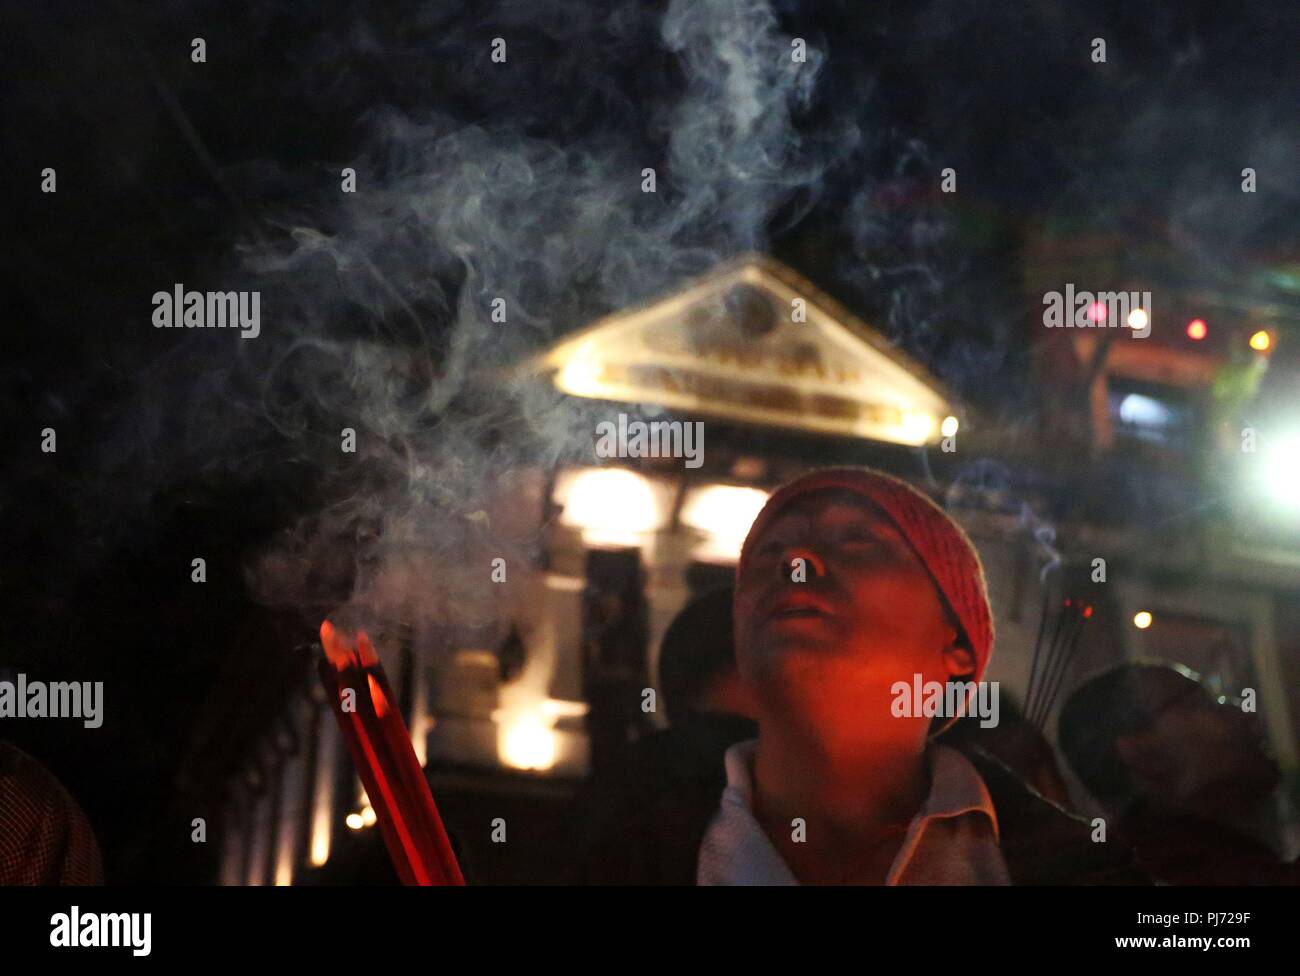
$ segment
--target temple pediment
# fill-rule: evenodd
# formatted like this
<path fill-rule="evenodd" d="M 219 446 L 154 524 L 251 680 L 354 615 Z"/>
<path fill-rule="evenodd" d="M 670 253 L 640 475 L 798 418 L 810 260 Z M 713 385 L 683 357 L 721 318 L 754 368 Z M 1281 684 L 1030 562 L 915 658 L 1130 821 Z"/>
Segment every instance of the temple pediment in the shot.
<path fill-rule="evenodd" d="M 954 411 L 950 398 L 933 376 L 834 300 L 789 268 L 766 256 L 746 256 L 646 305 L 613 313 L 563 340 L 535 360 L 532 367 L 551 374 L 557 387 L 570 395 L 630 403 L 653 403 L 689 416 L 697 414 L 813 432 L 852 436 L 916 446 L 938 439 L 941 421 Z"/>

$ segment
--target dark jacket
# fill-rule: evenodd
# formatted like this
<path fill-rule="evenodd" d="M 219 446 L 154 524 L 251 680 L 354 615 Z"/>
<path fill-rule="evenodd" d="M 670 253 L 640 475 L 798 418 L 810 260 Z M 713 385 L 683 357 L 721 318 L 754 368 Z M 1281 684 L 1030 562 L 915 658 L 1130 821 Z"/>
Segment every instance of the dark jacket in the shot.
<path fill-rule="evenodd" d="M 698 852 L 708 827 L 719 806 L 726 783 L 722 762 L 715 762 L 707 770 L 661 783 L 635 800 L 625 797 L 622 814 L 596 825 L 563 881 L 581 884 L 654 885 L 694 885 Z M 974 748 L 960 750 L 976 767 L 990 791 L 998 819 L 1001 848 L 1013 885 L 1130 885 L 1151 883 L 1135 862 L 1130 850 L 1107 833 L 1108 842 L 1094 843 L 1091 823 L 1062 809 L 1028 788 L 1009 769 Z"/>
<path fill-rule="evenodd" d="M 1138 861 L 1152 877 L 1164 883 L 1176 885 L 1300 885 L 1300 861 L 1282 862 L 1275 851 L 1258 839 L 1222 824 L 1187 816 L 1148 816 L 1136 815 L 1120 820 L 1118 833 L 1133 846 Z"/>

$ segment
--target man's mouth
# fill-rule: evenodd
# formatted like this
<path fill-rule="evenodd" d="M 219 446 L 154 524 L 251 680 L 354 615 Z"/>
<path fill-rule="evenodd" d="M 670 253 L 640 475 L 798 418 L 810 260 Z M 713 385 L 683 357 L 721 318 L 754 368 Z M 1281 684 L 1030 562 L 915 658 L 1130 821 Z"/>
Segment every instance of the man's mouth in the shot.
<path fill-rule="evenodd" d="M 832 616 L 830 605 L 824 599 L 811 593 L 787 592 L 773 598 L 765 615 L 770 620 L 809 619 Z"/>

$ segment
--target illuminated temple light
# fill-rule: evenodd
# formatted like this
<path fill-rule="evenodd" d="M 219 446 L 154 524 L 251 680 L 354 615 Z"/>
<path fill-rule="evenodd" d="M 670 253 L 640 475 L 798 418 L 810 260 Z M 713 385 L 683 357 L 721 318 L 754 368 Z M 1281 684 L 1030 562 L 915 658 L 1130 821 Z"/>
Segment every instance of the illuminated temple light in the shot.
<path fill-rule="evenodd" d="M 645 477 L 622 468 L 597 469 L 593 468 L 576 473 L 570 483 L 563 504 L 562 522 L 582 530 L 585 543 L 596 545 L 617 545 L 636 546 L 663 524 L 663 511 L 655 492 Z"/>
<path fill-rule="evenodd" d="M 502 690 L 501 706 L 493 711 L 491 717 L 497 728 L 498 758 L 503 765 L 517 769 L 543 772 L 552 769 L 560 758 L 561 740 L 554 727 L 558 720 L 583 718 L 591 709 L 588 702 L 552 698 L 525 683 L 518 683 Z"/>
<path fill-rule="evenodd" d="M 1136 613 L 1133 619 L 1134 626 L 1140 629 L 1146 629 L 1150 627 L 1153 620 L 1152 614 L 1144 610 Z"/>
<path fill-rule="evenodd" d="M 601 369 L 598 361 L 586 355 L 580 350 L 567 361 L 557 375 L 555 382 L 558 388 L 571 395 L 585 397 L 597 397 L 602 389 L 601 378 Z"/>
<path fill-rule="evenodd" d="M 540 710 L 546 716 L 554 719 L 563 718 L 579 718 L 584 717 L 590 712 L 590 706 L 588 702 L 548 698 L 541 703 Z"/>
<path fill-rule="evenodd" d="M 293 882 L 298 856 L 298 840 L 302 821 L 307 809 L 306 802 L 307 798 L 305 781 L 306 759 L 302 754 L 286 756 L 280 770 L 278 823 L 274 842 L 275 848 L 275 861 L 272 874 L 272 883 L 276 886 L 291 886 Z M 281 741 L 277 745 L 283 749 L 286 745 Z"/>
<path fill-rule="evenodd" d="M 369 827 L 374 825 L 377 821 L 377 816 L 372 806 L 367 805 L 362 810 L 360 815 L 364 826 Z"/>
<path fill-rule="evenodd" d="M 324 824 L 321 824 L 319 817 L 314 817 L 310 842 L 309 853 L 310 863 L 316 867 L 324 866 L 329 860 L 331 840 L 329 829 L 328 812 L 327 808 Z"/>
<path fill-rule="evenodd" d="M 359 830 L 363 828 L 365 824 L 361 814 L 354 812 L 348 814 L 345 819 L 346 825 L 353 830 Z"/>
<path fill-rule="evenodd" d="M 928 413 L 910 412 L 904 415 L 901 425 L 901 439 L 906 443 L 918 446 L 929 440 L 937 425 L 935 417 Z"/>
<path fill-rule="evenodd" d="M 752 524 L 768 497 L 767 492 L 751 487 L 724 485 L 712 485 L 691 491 L 685 499 L 681 514 L 682 524 L 702 533 L 705 537 L 695 554 L 697 558 L 714 558 L 733 561 L 738 559 L 741 547 Z"/>
<path fill-rule="evenodd" d="M 316 773 L 314 778 L 309 851 L 309 859 L 312 866 L 320 867 L 329 862 L 336 781 L 338 739 L 333 724 L 323 725 L 318 741 L 316 760 Z"/>
<path fill-rule="evenodd" d="M 943 420 L 940 428 L 940 432 L 943 437 L 950 437 L 955 435 L 959 428 L 959 420 L 954 416 L 948 416 Z"/>
<path fill-rule="evenodd" d="M 1127 323 L 1129 327 L 1140 330 L 1144 329 L 1149 322 L 1149 317 L 1147 312 L 1141 308 L 1135 308 L 1127 315 Z"/>
<path fill-rule="evenodd" d="M 498 750 L 501 761 L 512 768 L 527 770 L 548 770 L 555 765 L 558 749 L 556 734 L 547 720 L 539 710 L 529 709 L 510 710 L 498 716 L 499 727 Z"/>
<path fill-rule="evenodd" d="M 1259 330 L 1252 335 L 1249 341 L 1250 348 L 1258 352 L 1265 352 L 1269 350 L 1271 346 L 1271 336 L 1266 330 Z"/>
<path fill-rule="evenodd" d="M 1199 341 L 1205 338 L 1208 331 L 1208 327 L 1204 320 L 1199 319 L 1195 319 L 1188 323 L 1186 331 L 1188 337 L 1195 341 Z"/>

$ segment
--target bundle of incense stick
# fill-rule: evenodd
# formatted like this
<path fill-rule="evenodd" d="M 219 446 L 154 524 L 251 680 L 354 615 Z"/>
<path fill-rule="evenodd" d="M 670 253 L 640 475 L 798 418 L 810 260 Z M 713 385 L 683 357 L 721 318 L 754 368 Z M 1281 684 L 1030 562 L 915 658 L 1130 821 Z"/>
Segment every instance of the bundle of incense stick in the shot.
<path fill-rule="evenodd" d="M 1050 594 L 1045 592 L 1031 667 L 1030 679 L 1025 704 L 1025 717 L 1030 724 L 1042 731 L 1057 699 L 1064 677 L 1073 661 L 1080 644 L 1084 624 L 1093 615 L 1093 607 L 1076 598 L 1066 597 L 1054 613 L 1054 624 L 1049 625 L 1049 618 L 1053 616 Z M 1051 635 L 1045 644 L 1044 639 L 1050 629 Z"/>
<path fill-rule="evenodd" d="M 364 632 L 359 632 L 353 645 L 326 620 L 321 626 L 321 640 L 326 656 L 319 662 L 319 672 L 341 730 L 377 818 L 384 840 L 403 885 L 464 885 L 464 880 L 376 651 Z"/>

